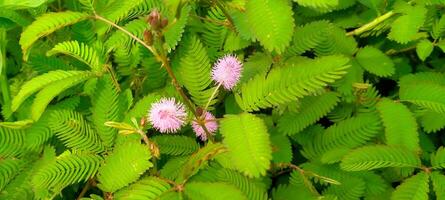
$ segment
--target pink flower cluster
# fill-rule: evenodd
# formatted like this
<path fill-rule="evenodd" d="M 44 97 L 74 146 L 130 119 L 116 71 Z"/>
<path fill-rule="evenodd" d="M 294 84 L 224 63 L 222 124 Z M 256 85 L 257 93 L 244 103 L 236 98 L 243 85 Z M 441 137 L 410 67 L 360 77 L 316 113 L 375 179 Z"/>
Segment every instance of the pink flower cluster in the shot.
<path fill-rule="evenodd" d="M 218 60 L 212 70 L 212 79 L 219 84 L 220 84 L 227 90 L 231 90 L 237 84 L 240 79 L 242 70 L 242 64 L 238 59 L 236 56 L 231 55 L 227 55 Z"/>
<path fill-rule="evenodd" d="M 173 98 L 162 98 L 159 102 L 153 103 L 148 114 L 148 120 L 156 130 L 162 133 L 173 133 L 179 131 L 186 121 L 187 115 L 184 105 Z M 235 55 L 227 55 L 218 60 L 215 64 L 212 70 L 212 79 L 218 84 L 222 85 L 227 90 L 231 90 L 240 80 L 242 69 L 242 64 Z M 208 139 L 206 134 L 201 124 L 205 124 L 204 125 L 210 134 L 214 134 L 218 130 L 218 125 L 214 116 L 206 110 L 201 117 L 203 119 L 194 119 L 192 123 L 192 127 L 197 136 L 204 142 Z"/>

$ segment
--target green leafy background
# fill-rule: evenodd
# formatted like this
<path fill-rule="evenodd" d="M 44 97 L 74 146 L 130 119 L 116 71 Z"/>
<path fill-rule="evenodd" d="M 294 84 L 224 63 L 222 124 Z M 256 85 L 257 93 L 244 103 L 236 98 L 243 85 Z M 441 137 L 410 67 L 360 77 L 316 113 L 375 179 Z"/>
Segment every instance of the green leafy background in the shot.
<path fill-rule="evenodd" d="M 445 0 L 115 0 L 0 0 L 0 199 L 11 200 L 44 199 L 120 200 L 142 199 L 303 200 L 410 200 L 445 199 L 445 141 L 443 136 L 445 123 Z M 185 104 L 189 113 L 187 124 L 176 134 L 160 134 L 146 119 L 149 107 L 163 97 L 173 97 Z M 236 55 L 243 64 L 242 77 L 232 91 L 218 89 L 211 77 L 212 68 L 219 58 L 229 54 Z M 189 124 L 205 105 L 216 116 L 219 129 L 207 142 L 198 139 Z M 147 16 L 156 12 L 161 18 L 159 24 L 147 21 Z"/>

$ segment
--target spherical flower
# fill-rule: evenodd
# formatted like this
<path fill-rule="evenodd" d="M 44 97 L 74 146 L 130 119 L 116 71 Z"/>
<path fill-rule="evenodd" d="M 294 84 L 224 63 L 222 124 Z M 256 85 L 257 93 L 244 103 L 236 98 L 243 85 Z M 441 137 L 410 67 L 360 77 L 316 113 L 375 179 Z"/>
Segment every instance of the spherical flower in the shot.
<path fill-rule="evenodd" d="M 220 84 L 227 90 L 231 90 L 237 83 L 240 79 L 242 70 L 242 64 L 238 59 L 236 56 L 231 55 L 227 55 L 222 58 L 219 59 L 214 66 L 212 70 L 212 79 L 219 84 Z"/>
<path fill-rule="evenodd" d="M 209 112 L 205 112 L 203 115 L 204 119 L 201 119 L 205 121 L 205 126 L 207 130 L 208 130 L 210 134 L 214 134 L 218 128 L 218 125 L 214 116 Z M 192 127 L 197 137 L 200 137 L 202 141 L 206 141 L 207 140 L 207 136 L 204 130 L 197 120 L 195 119 L 192 123 Z"/>
<path fill-rule="evenodd" d="M 159 102 L 153 103 L 149 111 L 148 117 L 148 121 L 152 124 L 155 129 L 162 133 L 172 133 L 176 132 L 183 126 L 187 116 L 185 109 L 183 104 L 179 102 L 176 102 L 174 98 L 161 98 Z"/>

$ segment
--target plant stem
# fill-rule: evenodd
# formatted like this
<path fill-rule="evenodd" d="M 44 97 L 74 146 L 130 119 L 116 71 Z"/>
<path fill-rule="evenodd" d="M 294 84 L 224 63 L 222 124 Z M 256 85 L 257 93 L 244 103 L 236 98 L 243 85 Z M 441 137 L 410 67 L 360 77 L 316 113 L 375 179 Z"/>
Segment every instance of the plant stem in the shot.
<path fill-rule="evenodd" d="M 218 91 L 222 83 L 219 83 L 212 94 L 207 103 L 205 106 L 204 111 L 206 111 L 210 104 L 213 98 L 214 98 Z"/>
<path fill-rule="evenodd" d="M 96 19 L 104 22 L 114 27 L 123 32 L 149 50 L 162 65 L 167 71 L 168 74 L 172 80 L 172 83 L 178 93 L 179 93 L 183 100 L 186 105 L 193 114 L 197 120 L 200 116 L 197 113 L 194 105 L 184 92 L 179 84 L 175 75 L 174 74 L 167 56 L 162 47 L 162 51 L 160 55 L 153 46 L 150 46 L 136 36 L 134 35 L 130 32 L 111 21 L 96 14 L 94 17 Z M 206 134 L 211 141 L 213 142 L 213 138 L 210 133 L 205 126 L 206 125 L 201 125 Z"/>
<path fill-rule="evenodd" d="M 90 188 L 92 185 L 93 179 L 89 179 L 78 196 L 76 199 L 76 200 L 80 200 L 86 193 Z"/>
<path fill-rule="evenodd" d="M 10 106 L 11 104 L 11 98 L 10 93 L 9 86 L 6 75 L 7 74 L 6 57 L 6 46 L 7 42 L 6 37 L 6 30 L 4 29 L 0 29 L 0 79 L 0 88 L 3 99 L 3 105 L 6 106 Z M 2 108 L 5 109 L 5 107 Z"/>
<path fill-rule="evenodd" d="M 149 50 L 152 54 L 153 53 L 156 58 L 160 57 L 157 55 L 156 51 L 153 47 L 148 45 L 143 41 L 134 35 L 130 32 L 111 21 L 96 14 L 95 16 L 94 14 L 94 18 L 104 22 L 118 29 L 126 34 L 139 43 Z"/>
<path fill-rule="evenodd" d="M 397 14 L 393 11 L 390 11 L 386 13 L 385 14 L 380 16 L 376 18 L 372 21 L 354 30 L 349 32 L 345 35 L 350 36 L 359 35 L 373 28 L 379 24 L 393 16 L 395 14 Z"/>

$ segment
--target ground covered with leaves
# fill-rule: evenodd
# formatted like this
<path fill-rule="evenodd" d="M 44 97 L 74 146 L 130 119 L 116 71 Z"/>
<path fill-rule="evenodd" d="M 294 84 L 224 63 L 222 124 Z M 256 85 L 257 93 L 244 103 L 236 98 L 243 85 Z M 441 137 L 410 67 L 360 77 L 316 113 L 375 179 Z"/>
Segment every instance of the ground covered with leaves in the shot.
<path fill-rule="evenodd" d="M 11 200 L 43 199 L 134 200 L 166 199 L 221 200 L 360 200 L 445 200 L 445 155 L 443 131 L 445 124 L 445 0 L 116 0 L 2 0 L 0 6 L 0 199 Z"/>

